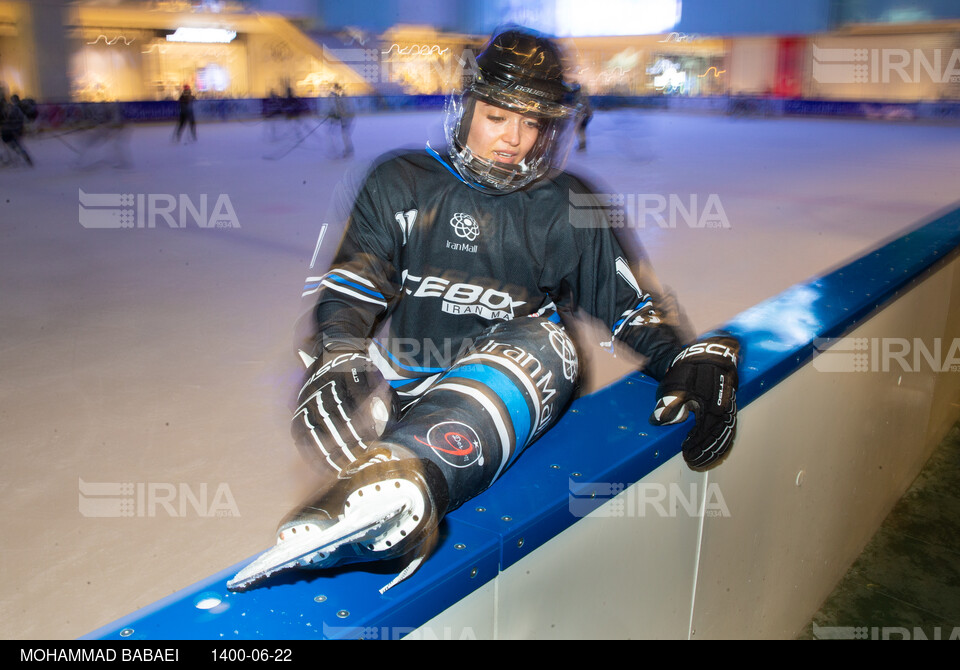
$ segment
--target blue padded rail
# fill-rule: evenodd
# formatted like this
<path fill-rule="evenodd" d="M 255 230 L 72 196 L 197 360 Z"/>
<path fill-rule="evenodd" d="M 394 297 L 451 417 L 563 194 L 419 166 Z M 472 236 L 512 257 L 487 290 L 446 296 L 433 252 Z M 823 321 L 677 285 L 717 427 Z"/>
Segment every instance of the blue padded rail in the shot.
<path fill-rule="evenodd" d="M 608 387 L 578 400 L 556 426 L 523 454 L 516 464 L 490 489 L 446 517 L 441 527 L 441 537 L 431 556 L 415 574 L 381 596 L 378 590 L 393 578 L 396 566 L 368 564 L 321 572 L 292 571 L 248 592 L 230 593 L 225 584 L 248 561 L 229 568 L 83 637 L 94 640 L 248 640 L 374 638 L 412 631 L 491 580 L 502 571 L 573 524 L 579 518 L 618 493 L 589 482 L 635 482 L 677 454 L 688 425 L 652 428 L 646 420 L 654 404 L 655 382 L 637 372 Z M 960 250 L 960 208 L 948 212 L 840 268 L 797 286 L 740 314 L 724 327 L 743 341 L 739 403 L 741 409 L 812 358 L 815 339 L 841 336 Z"/>

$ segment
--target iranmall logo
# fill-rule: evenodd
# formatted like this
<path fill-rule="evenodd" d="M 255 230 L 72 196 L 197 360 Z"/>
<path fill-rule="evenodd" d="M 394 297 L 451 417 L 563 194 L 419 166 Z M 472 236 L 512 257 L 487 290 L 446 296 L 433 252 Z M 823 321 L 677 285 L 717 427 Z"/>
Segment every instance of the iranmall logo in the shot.
<path fill-rule="evenodd" d="M 200 194 L 198 203 L 194 203 L 189 196 L 182 194 L 176 196 L 168 194 L 92 194 L 79 189 L 79 222 L 84 228 L 101 229 L 132 228 L 156 228 L 158 224 L 174 228 L 186 228 L 190 222 L 199 228 L 239 228 L 240 224 L 228 194 L 219 194 L 211 210 L 207 194 Z"/>
<path fill-rule="evenodd" d="M 948 52 L 938 49 L 924 51 L 920 49 L 911 50 L 891 48 L 878 49 L 854 48 L 822 48 L 812 45 L 813 59 L 812 75 L 814 80 L 822 84 L 910 83 L 931 82 L 943 84 L 960 81 L 960 48 Z"/>

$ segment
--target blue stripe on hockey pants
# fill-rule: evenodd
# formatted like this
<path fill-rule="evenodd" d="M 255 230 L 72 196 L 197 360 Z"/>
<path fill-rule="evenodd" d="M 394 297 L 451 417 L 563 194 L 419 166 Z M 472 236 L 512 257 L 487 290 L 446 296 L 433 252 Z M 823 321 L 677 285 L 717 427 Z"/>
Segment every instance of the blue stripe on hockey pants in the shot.
<path fill-rule="evenodd" d="M 566 408 L 575 393 L 578 370 L 578 358 L 572 341 L 560 326 L 546 319 L 526 317 L 496 324 L 485 331 L 463 355 L 379 438 L 381 442 L 398 444 L 437 464 L 443 472 L 450 494 L 450 509 L 454 509 L 486 489 L 512 465 L 524 449 L 549 430 Z"/>

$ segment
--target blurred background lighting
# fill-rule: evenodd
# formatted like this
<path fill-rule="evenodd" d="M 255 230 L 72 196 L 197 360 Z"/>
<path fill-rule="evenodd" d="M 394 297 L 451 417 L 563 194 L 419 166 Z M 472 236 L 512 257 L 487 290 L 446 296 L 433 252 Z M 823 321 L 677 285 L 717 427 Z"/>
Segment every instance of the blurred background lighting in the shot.
<path fill-rule="evenodd" d="M 215 43 L 228 43 L 234 40 L 237 34 L 235 31 L 217 28 L 192 28 L 178 27 L 174 33 L 166 36 L 166 40 L 172 42 Z"/>
<path fill-rule="evenodd" d="M 588 3 L 581 0 L 556 0 L 556 34 L 562 36 L 599 36 L 650 35 L 668 32 L 674 29 L 680 21 L 682 5 L 681 0 L 594 0 Z"/>

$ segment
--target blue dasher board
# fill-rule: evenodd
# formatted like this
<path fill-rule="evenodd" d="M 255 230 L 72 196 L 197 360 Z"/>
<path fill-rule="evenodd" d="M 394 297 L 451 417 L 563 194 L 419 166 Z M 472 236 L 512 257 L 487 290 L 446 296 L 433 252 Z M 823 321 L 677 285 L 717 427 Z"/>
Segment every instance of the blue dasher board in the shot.
<path fill-rule="evenodd" d="M 295 570 L 283 573 L 246 592 L 230 592 L 225 585 L 246 562 L 235 565 L 90 634 L 86 639 L 127 640 L 195 639 L 220 640 L 320 639 L 402 637 L 476 589 L 588 512 L 610 499 L 612 493 L 578 489 L 578 482 L 610 481 L 614 473 L 638 478 L 678 452 L 681 430 L 653 429 L 647 422 L 648 412 L 637 409 L 653 407 L 655 383 L 639 373 L 577 402 L 556 427 L 526 452 L 498 484 L 446 517 L 440 527 L 440 537 L 428 560 L 416 573 L 381 595 L 380 591 L 403 566 L 393 563 L 355 565 L 326 571 Z M 616 426 L 612 435 L 597 439 L 597 417 Z"/>
<path fill-rule="evenodd" d="M 225 583 L 248 562 L 240 563 L 85 636 L 84 640 L 221 640 L 383 639 L 403 637 L 495 578 L 498 574 L 618 494 L 591 482 L 636 482 L 677 454 L 689 424 L 653 429 L 647 420 L 655 399 L 656 382 L 635 372 L 614 384 L 576 401 L 557 425 L 522 455 L 494 486 L 445 518 L 433 553 L 417 572 L 382 595 L 379 590 L 394 578 L 400 566 L 393 564 L 366 564 L 319 572 L 300 570 L 284 573 L 247 592 L 231 593 Z M 960 250 L 960 210 L 952 210 L 833 271 L 796 286 L 740 314 L 723 327 L 743 342 L 738 403 L 741 409 L 817 355 L 817 342 L 842 336 Z"/>

